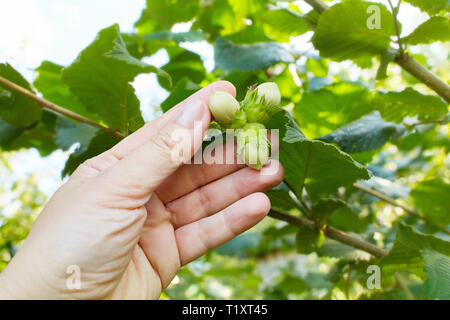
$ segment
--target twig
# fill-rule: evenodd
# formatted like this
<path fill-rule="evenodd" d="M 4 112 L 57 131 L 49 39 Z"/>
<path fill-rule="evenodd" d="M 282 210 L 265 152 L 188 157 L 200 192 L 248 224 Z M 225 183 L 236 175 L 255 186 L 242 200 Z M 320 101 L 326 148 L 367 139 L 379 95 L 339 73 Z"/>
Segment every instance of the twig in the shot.
<path fill-rule="evenodd" d="M 320 0 L 305 0 L 306 4 L 307 3 L 314 8 L 317 12 L 321 13 L 328 9 L 328 5 L 322 1 Z"/>
<path fill-rule="evenodd" d="M 407 54 L 404 53 L 397 56 L 394 61 L 399 65 L 406 71 L 423 83 L 438 94 L 440 96 L 448 103 L 450 103 L 450 86 L 443 81 L 433 73 L 420 64 Z M 307 3 L 313 7 L 317 12 L 321 13 L 328 9 L 328 5 L 320 0 L 303 0 Z"/>
<path fill-rule="evenodd" d="M 351 264 L 348 265 L 347 278 L 345 282 L 345 292 L 347 300 L 351 299 L 350 298 L 349 293 L 350 286 L 351 274 L 352 269 Z"/>
<path fill-rule="evenodd" d="M 295 199 L 294 199 L 298 209 L 309 219 L 314 221 L 317 223 L 312 214 L 312 212 L 301 196 L 298 196 L 293 187 L 284 179 L 283 182 L 294 195 Z"/>
<path fill-rule="evenodd" d="M 415 298 L 413 294 L 401 276 L 397 271 L 394 275 L 397 285 L 402 289 L 406 296 L 408 300 L 415 300 Z"/>
<path fill-rule="evenodd" d="M 352 186 L 369 194 L 378 198 L 394 206 L 402 209 L 409 214 L 420 220 L 427 222 L 429 222 L 427 218 L 419 214 L 414 210 L 407 207 L 399 203 L 393 199 L 377 191 L 364 187 L 361 185 L 357 183 L 356 183 Z M 440 228 L 440 230 L 441 230 L 447 234 L 450 234 L 450 232 L 446 229 Z"/>
<path fill-rule="evenodd" d="M 439 125 L 444 125 L 448 123 L 450 121 L 446 118 L 438 120 L 435 120 L 423 121 L 411 124 L 409 127 L 415 127 L 423 125 L 428 125 L 432 124 Z"/>
<path fill-rule="evenodd" d="M 326 225 L 323 229 L 325 235 L 330 238 L 355 248 L 369 253 L 378 258 L 383 256 L 387 254 L 387 251 L 372 244 L 366 241 L 352 236 L 342 231 L 335 228 Z M 284 221 L 292 225 L 299 227 L 306 225 L 315 226 L 314 222 L 307 219 L 302 218 L 293 216 L 292 215 L 275 210 L 272 209 L 269 213 L 269 216 L 275 219 Z"/>
<path fill-rule="evenodd" d="M 356 183 L 352 185 L 354 187 L 369 194 L 378 198 L 396 207 L 398 207 L 402 209 L 406 212 L 410 214 L 419 219 L 423 219 L 424 217 L 420 215 L 416 212 L 413 210 L 408 208 L 401 204 L 397 202 L 393 199 L 377 191 L 364 187 L 361 185 L 357 183 Z"/>
<path fill-rule="evenodd" d="M 391 8 L 394 21 L 395 28 L 398 41 L 399 49 L 401 54 L 405 53 L 404 52 L 404 49 L 402 43 L 401 38 L 399 25 L 397 17 L 399 8 L 400 8 L 401 0 L 399 0 L 398 5 L 396 8 L 393 5 L 391 0 L 388 0 L 388 2 Z"/>
<path fill-rule="evenodd" d="M 73 119 L 80 122 L 87 124 L 104 131 L 109 134 L 120 139 L 125 138 L 122 134 L 116 131 L 106 127 L 94 121 L 80 115 L 64 108 L 53 103 L 45 99 L 39 97 L 32 92 L 12 82 L 5 78 L 0 76 L 0 84 L 1 84 L 37 102 L 39 106 L 43 108 L 65 116 Z"/>

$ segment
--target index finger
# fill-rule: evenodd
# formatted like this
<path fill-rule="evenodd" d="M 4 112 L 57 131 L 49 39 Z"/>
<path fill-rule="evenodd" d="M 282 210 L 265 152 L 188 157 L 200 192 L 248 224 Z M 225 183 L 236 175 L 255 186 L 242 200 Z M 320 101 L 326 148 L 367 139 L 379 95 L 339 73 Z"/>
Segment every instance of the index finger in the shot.
<path fill-rule="evenodd" d="M 221 80 L 213 83 L 201 89 L 168 111 L 160 117 L 146 124 L 138 130 L 125 138 L 105 153 L 112 153 L 116 159 L 120 159 L 140 146 L 150 139 L 155 134 L 159 131 L 176 116 L 183 106 L 193 99 L 198 99 L 202 100 L 208 105 L 210 96 L 213 91 L 222 91 L 227 92 L 234 96 L 236 93 L 236 89 L 230 82 Z"/>

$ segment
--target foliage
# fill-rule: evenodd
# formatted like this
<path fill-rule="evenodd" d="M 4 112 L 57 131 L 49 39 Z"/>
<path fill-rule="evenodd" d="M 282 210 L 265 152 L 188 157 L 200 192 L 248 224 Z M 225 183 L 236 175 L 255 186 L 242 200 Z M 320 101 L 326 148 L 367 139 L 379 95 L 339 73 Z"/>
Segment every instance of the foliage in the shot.
<path fill-rule="evenodd" d="M 0 177 L 4 183 L 0 188 L 0 270 L 3 270 L 19 248 L 20 245 L 27 235 L 34 220 L 39 213 L 47 197 L 38 189 L 36 176 L 33 174 L 28 175 L 24 178 L 20 179 L 14 176 L 13 172 L 8 163 L 14 160 L 14 154 L 3 152 L 0 156 Z"/>
<path fill-rule="evenodd" d="M 285 169 L 285 181 L 268 193 L 274 210 L 309 223 L 299 227 L 290 217 L 282 222 L 268 218 L 253 229 L 185 267 L 163 296 L 167 298 L 371 299 L 404 299 L 408 298 L 449 299 L 450 244 L 449 239 L 450 209 L 447 197 L 450 193 L 448 104 L 444 93 L 428 88 L 404 70 L 400 73 L 393 65 L 412 46 L 425 55 L 411 55 L 427 68 L 448 79 L 448 69 L 429 66 L 428 44 L 449 41 L 448 1 L 405 0 L 429 15 L 429 20 L 418 26 L 411 34 L 399 39 L 400 20 L 396 26 L 391 9 L 381 4 L 360 0 L 341 0 L 320 14 L 316 11 L 302 12 L 296 2 L 268 0 L 191 0 L 187 1 L 147 0 L 147 4 L 135 26 L 136 33 L 122 34 L 117 24 L 101 30 L 93 41 L 70 66 L 61 66 L 45 60 L 36 70 L 37 76 L 31 85 L 8 63 L 0 64 L 1 76 L 123 136 L 130 134 L 144 124 L 140 103 L 131 84 L 140 73 L 156 73 L 159 85 L 169 92 L 168 98 L 159 105 L 164 112 L 200 88 L 218 79 L 230 80 L 236 87 L 239 102 L 249 86 L 264 82 L 276 82 L 280 88 L 284 110 L 272 116 L 266 127 L 280 130 L 280 159 Z M 118 136 L 41 109 L 36 103 L 6 86 L 0 85 L 0 148 L 4 151 L 35 147 L 44 156 L 58 149 L 68 150 L 76 142 L 78 147 L 66 163 L 63 175 L 68 175 L 83 161 L 109 148 L 119 141 Z M 30 213 L 38 207 L 29 200 L 20 212 L 1 220 L 0 258 L 3 268 L 25 235 L 31 222 Z M 214 47 L 215 70 L 207 71 L 200 55 L 186 49 L 184 44 L 205 41 Z M 374 264 L 382 267 L 381 290 L 367 289 L 367 267 Z M 165 49 L 170 61 L 159 69 L 141 60 Z M 310 38 L 316 52 L 299 52 L 293 44 L 298 36 Z M 367 22 L 373 18 L 373 4 L 379 9 L 381 28 L 369 28 Z M 190 30 L 172 33 L 172 27 L 179 22 L 189 22 Z M 370 249 L 375 246 L 388 250 L 386 255 Z M 338 227 L 337 234 L 326 231 Z M 406 287 L 399 282 L 400 278 L 406 280 Z"/>

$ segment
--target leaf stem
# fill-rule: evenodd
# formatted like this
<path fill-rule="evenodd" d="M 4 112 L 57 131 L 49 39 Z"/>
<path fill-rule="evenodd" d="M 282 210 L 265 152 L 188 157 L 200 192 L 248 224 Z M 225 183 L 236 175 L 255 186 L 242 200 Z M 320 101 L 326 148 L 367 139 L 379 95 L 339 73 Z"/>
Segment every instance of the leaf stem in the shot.
<path fill-rule="evenodd" d="M 297 207 L 308 219 L 313 220 L 316 222 L 314 218 L 310 209 L 301 196 L 299 197 L 295 191 L 295 190 L 284 178 L 283 182 L 294 195 L 295 199 L 294 199 L 297 205 Z"/>
<path fill-rule="evenodd" d="M 444 125 L 448 123 L 448 119 L 446 118 L 438 120 L 423 121 L 415 123 L 409 126 L 414 127 L 424 125 L 428 125 L 432 124 L 439 125 Z"/>
<path fill-rule="evenodd" d="M 400 32 L 399 22 L 398 21 L 397 16 L 400 8 L 401 0 L 399 0 L 397 7 L 394 7 L 391 0 L 388 0 L 388 2 L 391 8 L 394 21 L 395 28 L 397 37 L 397 42 L 399 47 L 400 53 L 401 54 L 405 53 L 404 52 L 404 49 L 402 43 Z"/>
<path fill-rule="evenodd" d="M 64 108 L 38 96 L 29 90 L 18 85 L 1 76 L 0 77 L 0 84 L 13 90 L 35 101 L 40 107 L 65 116 L 73 119 L 80 122 L 87 124 L 104 131 L 109 134 L 115 137 L 121 139 L 125 137 L 122 134 L 116 131 L 102 125 L 94 121 L 80 115 Z"/>
<path fill-rule="evenodd" d="M 334 228 L 330 226 L 325 226 L 322 230 L 326 236 L 330 238 L 355 248 L 369 253 L 377 258 L 382 257 L 388 253 L 387 251 L 372 244 L 366 241 L 352 236 L 338 229 Z M 275 219 L 279 220 L 284 221 L 292 225 L 299 227 L 306 225 L 314 226 L 316 224 L 314 222 L 307 219 L 302 218 L 298 217 L 282 212 L 273 209 L 269 212 L 269 216 Z"/>
<path fill-rule="evenodd" d="M 348 266 L 347 274 L 347 278 L 345 282 L 345 292 L 347 300 L 350 300 L 349 290 L 350 288 L 351 274 L 352 268 L 350 263 Z"/>
<path fill-rule="evenodd" d="M 405 294 L 409 301 L 410 300 L 415 300 L 415 298 L 413 294 L 405 282 L 400 273 L 396 272 L 394 276 L 397 284 Z"/>

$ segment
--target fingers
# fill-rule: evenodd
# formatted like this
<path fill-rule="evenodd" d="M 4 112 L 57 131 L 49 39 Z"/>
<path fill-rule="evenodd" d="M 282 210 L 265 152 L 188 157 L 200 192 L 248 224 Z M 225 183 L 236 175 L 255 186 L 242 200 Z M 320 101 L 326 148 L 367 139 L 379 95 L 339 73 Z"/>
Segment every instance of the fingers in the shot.
<path fill-rule="evenodd" d="M 218 246 L 240 234 L 253 226 L 265 217 L 270 209 L 270 202 L 266 195 L 262 193 L 256 193 L 240 200 L 218 213 L 182 227 L 176 230 L 175 234 L 179 252 L 181 264 L 183 265 L 199 257 L 204 254 L 209 250 Z"/>
<path fill-rule="evenodd" d="M 176 229 L 185 225 L 201 219 L 217 212 L 223 209 L 242 198 L 259 191 L 265 191 L 279 184 L 283 178 L 283 168 L 279 162 L 272 160 L 260 171 L 255 170 L 247 167 L 221 179 L 210 183 L 184 196 L 166 204 L 166 208 L 171 212 L 171 219 L 172 223 Z"/>
<path fill-rule="evenodd" d="M 181 110 L 186 105 L 194 100 L 199 100 L 207 104 L 209 101 L 210 94 L 214 91 L 225 91 L 235 96 L 235 88 L 230 82 L 224 81 L 217 81 L 198 91 L 185 100 L 178 104 L 159 118 L 148 123 L 138 130 L 121 141 L 112 148 L 93 158 L 89 159 L 87 165 L 83 166 L 80 166 L 72 176 L 95 176 L 100 172 L 107 169 L 144 144 L 171 122 Z"/>
<path fill-rule="evenodd" d="M 236 90 L 234 86 L 228 81 L 217 81 L 203 88 L 175 106 L 159 118 L 148 123 L 132 134 L 124 139 L 111 149 L 110 151 L 114 153 L 117 158 L 121 159 L 134 150 L 146 142 L 168 124 L 180 111 L 185 105 L 194 100 L 200 100 L 207 104 L 209 103 L 210 94 L 214 91 L 225 91 L 235 96 Z"/>
<path fill-rule="evenodd" d="M 153 192 L 159 184 L 175 171 L 178 167 L 191 158 L 196 150 L 201 146 L 205 132 L 209 126 L 210 120 L 210 113 L 206 104 L 202 100 L 192 99 L 182 107 L 181 111 L 156 134 L 103 173 L 99 178 L 110 184 L 110 190 L 119 194 L 129 195 L 131 194 L 135 197 L 140 198 Z"/>
<path fill-rule="evenodd" d="M 195 190 L 200 187 L 236 171 L 244 166 L 243 162 L 238 163 L 238 157 L 236 153 L 236 142 L 234 141 L 227 141 L 225 144 L 218 146 L 213 155 L 215 162 L 213 163 L 207 163 L 203 161 L 201 164 L 195 164 L 185 165 L 180 168 L 160 185 L 156 191 L 160 199 L 165 203 L 172 201 Z M 231 159 L 231 161 L 226 161 L 227 159 Z"/>
<path fill-rule="evenodd" d="M 185 195 L 207 184 L 234 172 L 244 167 L 244 164 L 237 154 L 237 146 L 236 142 L 233 138 L 232 140 L 227 140 L 225 144 L 215 146 L 213 152 L 209 152 L 206 148 L 203 153 L 202 164 L 193 164 L 182 166 L 159 186 L 156 192 L 161 200 L 165 203 L 167 203 Z M 269 139 L 272 145 L 272 155 L 278 153 L 279 145 L 278 136 L 269 131 Z M 279 167 L 270 166 L 274 169 L 273 174 L 276 175 Z M 265 168 L 265 174 L 269 173 Z M 280 165 L 277 161 L 275 165 Z"/>

